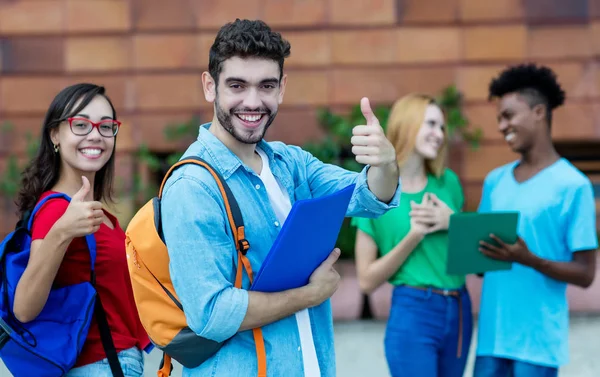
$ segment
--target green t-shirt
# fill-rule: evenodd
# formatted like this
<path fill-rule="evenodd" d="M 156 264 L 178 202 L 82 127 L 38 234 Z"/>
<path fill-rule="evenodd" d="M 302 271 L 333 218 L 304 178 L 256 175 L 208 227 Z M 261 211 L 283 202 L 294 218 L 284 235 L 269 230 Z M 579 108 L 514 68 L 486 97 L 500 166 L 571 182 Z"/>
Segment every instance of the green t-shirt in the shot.
<path fill-rule="evenodd" d="M 365 233 L 371 236 L 378 248 L 379 256 L 383 256 L 392 250 L 408 233 L 410 229 L 410 202 L 422 203 L 424 193 L 433 193 L 454 211 L 459 212 L 462 208 L 464 200 L 463 192 L 457 175 L 451 169 L 446 169 L 439 179 L 433 175 L 429 174 L 426 186 L 422 191 L 415 193 L 401 193 L 399 206 L 389 211 L 376 219 L 366 218 L 352 218 L 352 224 Z M 456 289 L 465 284 L 465 276 L 451 275 L 446 274 L 447 250 L 448 236 L 446 231 L 440 231 L 425 236 L 408 257 L 396 273 L 388 281 L 394 285 L 407 285 L 423 287 L 434 287 L 442 289 Z"/>

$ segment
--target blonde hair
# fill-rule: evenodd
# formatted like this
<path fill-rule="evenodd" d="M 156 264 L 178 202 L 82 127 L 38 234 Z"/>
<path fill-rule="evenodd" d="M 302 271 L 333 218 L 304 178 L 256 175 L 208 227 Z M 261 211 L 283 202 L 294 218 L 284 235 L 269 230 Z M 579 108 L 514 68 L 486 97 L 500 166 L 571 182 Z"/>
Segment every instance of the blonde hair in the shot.
<path fill-rule="evenodd" d="M 433 97 L 424 94 L 416 93 L 404 96 L 395 102 L 388 117 L 386 136 L 395 148 L 398 163 L 401 167 L 414 151 L 418 132 L 424 121 L 426 108 L 430 105 L 439 106 Z M 425 165 L 428 172 L 435 175 L 436 177 L 440 177 L 444 169 L 446 160 L 447 138 L 447 133 L 444 127 L 444 140 L 438 152 L 437 157 L 433 160 L 426 160 Z"/>

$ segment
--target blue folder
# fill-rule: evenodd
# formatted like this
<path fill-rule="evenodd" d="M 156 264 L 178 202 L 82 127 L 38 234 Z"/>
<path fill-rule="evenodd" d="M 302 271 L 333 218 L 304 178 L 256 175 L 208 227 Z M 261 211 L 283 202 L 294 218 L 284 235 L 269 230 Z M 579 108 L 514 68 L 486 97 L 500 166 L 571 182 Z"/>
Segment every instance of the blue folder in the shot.
<path fill-rule="evenodd" d="M 280 232 L 254 280 L 251 290 L 265 292 L 277 292 L 301 287 L 307 284 L 310 276 L 314 271 L 329 255 L 333 251 L 353 193 L 356 185 L 352 184 L 335 193 L 318 198 L 302 200 L 295 202 Z"/>

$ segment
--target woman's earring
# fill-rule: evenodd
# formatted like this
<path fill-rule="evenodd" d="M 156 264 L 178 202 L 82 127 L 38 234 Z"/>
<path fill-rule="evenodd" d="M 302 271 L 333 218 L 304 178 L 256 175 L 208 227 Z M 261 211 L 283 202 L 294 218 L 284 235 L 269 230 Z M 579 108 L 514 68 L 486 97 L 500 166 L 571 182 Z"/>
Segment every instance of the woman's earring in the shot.
<path fill-rule="evenodd" d="M 58 153 L 59 149 L 59 145 L 55 144 L 54 145 L 54 152 L 57 153 Z"/>

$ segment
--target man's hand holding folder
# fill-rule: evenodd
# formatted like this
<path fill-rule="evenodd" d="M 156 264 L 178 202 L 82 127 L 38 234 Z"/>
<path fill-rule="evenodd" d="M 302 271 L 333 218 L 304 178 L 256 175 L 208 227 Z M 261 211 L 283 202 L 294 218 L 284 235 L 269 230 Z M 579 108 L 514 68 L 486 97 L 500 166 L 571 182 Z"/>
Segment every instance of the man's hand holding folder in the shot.
<path fill-rule="evenodd" d="M 338 272 L 335 270 L 334 265 L 338 259 L 341 253 L 340 249 L 335 248 L 329 256 L 313 273 L 309 279 L 309 283 L 306 287 L 310 290 L 310 295 L 314 297 L 312 306 L 317 306 L 332 296 L 339 287 L 340 276 Z"/>

